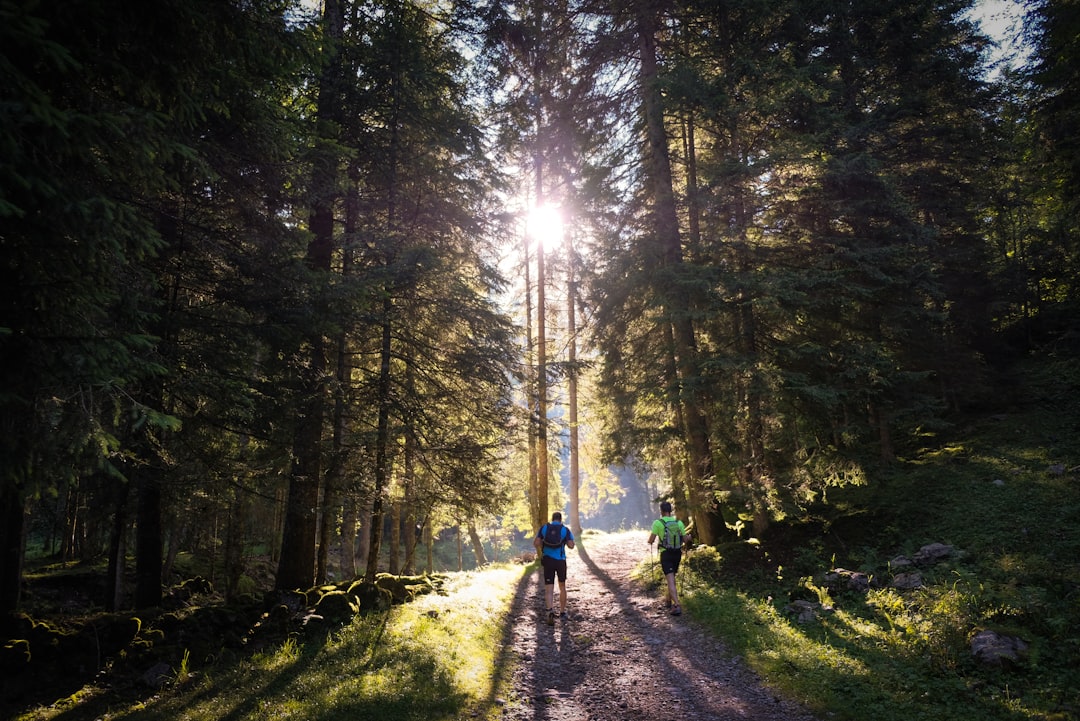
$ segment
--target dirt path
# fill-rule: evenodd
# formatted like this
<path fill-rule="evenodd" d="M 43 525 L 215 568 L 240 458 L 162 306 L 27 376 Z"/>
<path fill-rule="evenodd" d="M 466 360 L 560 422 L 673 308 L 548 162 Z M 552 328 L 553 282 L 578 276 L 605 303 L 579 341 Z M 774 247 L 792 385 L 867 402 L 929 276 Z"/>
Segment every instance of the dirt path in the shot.
<path fill-rule="evenodd" d="M 568 554 L 568 592 L 570 621 L 548 626 L 543 619 L 543 593 L 541 573 L 537 570 L 516 599 L 511 643 L 518 662 L 513 686 L 518 703 L 506 706 L 503 718 L 509 721 L 664 721 L 753 720 L 758 721 L 812 721 L 814 716 L 763 688 L 751 672 L 725 652 L 722 645 L 694 627 L 688 616 L 673 618 L 664 611 L 660 592 L 650 592 L 629 578 L 633 569 L 648 552 L 645 533 L 589 536 Z"/>

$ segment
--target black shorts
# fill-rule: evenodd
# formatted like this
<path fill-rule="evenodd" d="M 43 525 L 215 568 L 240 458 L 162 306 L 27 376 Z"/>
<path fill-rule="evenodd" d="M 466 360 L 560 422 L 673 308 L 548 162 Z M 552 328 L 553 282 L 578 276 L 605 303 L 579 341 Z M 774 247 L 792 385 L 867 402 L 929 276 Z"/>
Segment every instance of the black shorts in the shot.
<path fill-rule="evenodd" d="M 567 563 L 565 559 L 556 559 L 545 554 L 542 558 L 542 565 L 545 584 L 550 585 L 555 583 L 556 574 L 561 583 L 565 583 L 567 575 Z"/>
<path fill-rule="evenodd" d="M 660 562 L 662 570 L 665 575 L 677 573 L 680 566 L 682 553 L 680 549 L 663 549 L 660 553 Z"/>

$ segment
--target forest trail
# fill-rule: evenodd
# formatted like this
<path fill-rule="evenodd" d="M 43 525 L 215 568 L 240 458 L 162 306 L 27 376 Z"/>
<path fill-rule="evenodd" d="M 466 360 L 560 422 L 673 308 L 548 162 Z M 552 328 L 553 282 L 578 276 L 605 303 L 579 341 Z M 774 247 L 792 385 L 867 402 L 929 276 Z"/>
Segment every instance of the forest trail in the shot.
<path fill-rule="evenodd" d="M 511 721 L 727 721 L 752 719 L 756 721 L 812 721 L 815 717 L 801 707 L 781 699 L 763 685 L 739 659 L 730 657 L 721 643 L 694 626 L 688 616 L 671 617 L 663 606 L 661 591 L 651 591 L 629 577 L 634 568 L 648 554 L 645 531 L 587 537 L 568 553 L 568 608 L 570 621 L 548 626 L 544 620 L 543 581 L 538 568 L 514 599 L 510 644 L 517 661 L 513 679 L 515 702 L 504 708 L 503 720 Z"/>

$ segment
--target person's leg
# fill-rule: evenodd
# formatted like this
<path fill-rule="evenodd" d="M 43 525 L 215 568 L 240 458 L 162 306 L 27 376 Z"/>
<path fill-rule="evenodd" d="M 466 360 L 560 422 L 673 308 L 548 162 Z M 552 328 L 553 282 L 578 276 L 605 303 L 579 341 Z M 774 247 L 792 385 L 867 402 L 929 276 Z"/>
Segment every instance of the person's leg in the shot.
<path fill-rule="evenodd" d="M 562 560 L 557 567 L 557 572 L 560 594 L 560 599 L 559 604 L 561 613 L 565 613 L 567 605 L 567 597 L 566 586 L 567 570 L 566 561 Z"/>
<path fill-rule="evenodd" d="M 553 609 L 553 602 L 554 586 L 556 574 L 555 560 L 545 555 L 542 559 L 542 565 L 545 588 L 545 610 L 550 611 Z"/>
<path fill-rule="evenodd" d="M 678 597 L 675 573 L 667 573 L 666 577 L 668 589 L 668 596 L 672 601 L 674 606 L 679 606 L 680 602 Z"/>

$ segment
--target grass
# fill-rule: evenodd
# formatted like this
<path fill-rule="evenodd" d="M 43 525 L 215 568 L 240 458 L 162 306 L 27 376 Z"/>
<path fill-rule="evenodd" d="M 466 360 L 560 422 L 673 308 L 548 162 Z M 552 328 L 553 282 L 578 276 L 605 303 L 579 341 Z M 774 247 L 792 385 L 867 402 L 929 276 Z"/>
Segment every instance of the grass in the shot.
<path fill-rule="evenodd" d="M 145 702 L 106 710 L 85 695 L 68 703 L 20 717 L 20 721 L 95 719 L 103 721 L 147 721 L 166 718 L 172 721 L 240 721 L 302 719 L 314 721 L 377 719 L 391 721 L 488 718 L 507 681 L 493 671 L 502 665 L 508 610 L 528 567 L 504 565 L 450 576 L 445 595 L 430 594 L 385 613 L 356 617 L 352 623 L 315 642 L 290 640 L 270 650 L 226 667 L 211 667 L 200 674 L 186 671 L 187 679 L 178 679 L 170 692 Z"/>
<path fill-rule="evenodd" d="M 992 721 L 1080 719 L 1080 529 L 1080 408 L 1061 399 L 1076 398 L 1077 383 L 1066 389 L 1053 387 L 1076 374 L 1058 374 L 1048 389 L 1029 389 L 1034 403 L 969 424 L 940 446 L 919 451 L 863 487 L 829 495 L 835 508 L 859 509 L 859 515 L 837 516 L 787 536 L 786 567 L 763 549 L 728 547 L 693 552 L 684 574 L 684 606 L 688 613 L 727 642 L 770 686 L 833 719 Z M 867 593 L 824 590 L 824 572 L 833 567 L 860 570 L 885 583 L 892 576 L 888 560 L 932 542 L 952 544 L 959 553 L 924 572 L 924 587 L 906 592 L 877 584 Z M 973 658 L 969 645 L 972 635 L 983 628 L 1018 636 L 1030 646 L 1021 662 L 1000 668 L 983 666 Z M 835 609 L 801 625 L 787 609 L 791 599 L 830 601 Z"/>
<path fill-rule="evenodd" d="M 770 686 L 830 719 L 889 721 L 1058 721 L 1080 718 L 1080 485 L 1080 407 L 1076 403 L 1080 372 L 1066 363 L 1029 394 L 1030 404 L 977 421 L 871 477 L 867 486 L 831 492 L 829 513 L 760 546 L 742 543 L 692 551 L 680 576 L 684 610 L 701 626 L 716 634 Z M 20 716 L 20 721 L 100 719 L 104 721 L 247 721 L 272 719 L 404 721 L 414 719 L 500 718 L 499 697 L 508 697 L 513 659 L 506 647 L 511 601 L 534 567 L 496 566 L 450 576 L 445 596 L 428 595 L 384 614 L 364 616 L 320 639 L 292 640 L 251 658 L 197 669 L 182 665 L 172 686 L 155 698 L 127 702 L 87 687 L 55 707 Z M 951 543 L 959 552 L 924 572 L 924 587 L 906 592 L 879 582 L 864 593 L 825 587 L 824 572 L 839 565 L 888 582 L 891 559 L 932 542 Z M 969 638 L 983 628 L 1020 636 L 1030 648 L 1019 664 L 995 669 L 978 664 L 970 654 Z M 801 624 L 786 609 L 793 599 L 825 601 L 833 610 Z M 643 581 L 657 581 L 651 558 L 637 570 Z"/>

